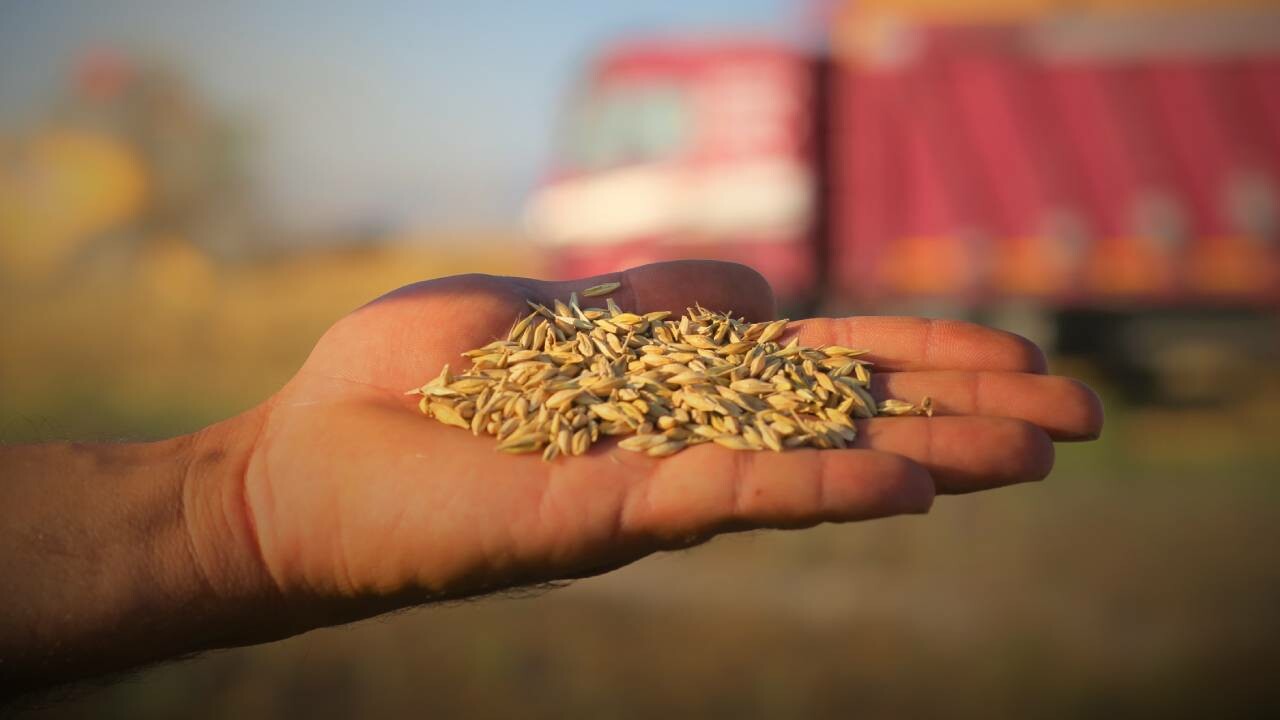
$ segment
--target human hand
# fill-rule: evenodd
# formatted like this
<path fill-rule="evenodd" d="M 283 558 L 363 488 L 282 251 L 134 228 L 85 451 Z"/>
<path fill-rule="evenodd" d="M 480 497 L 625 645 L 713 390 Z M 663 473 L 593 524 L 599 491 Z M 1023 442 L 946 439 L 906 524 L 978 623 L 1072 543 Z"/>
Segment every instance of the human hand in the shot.
<path fill-rule="evenodd" d="M 401 288 L 348 315 L 326 333 L 296 377 L 252 415 L 255 432 L 238 464 L 244 471 L 203 480 L 200 492 L 228 510 L 226 522 L 203 522 L 204 527 L 245 524 L 236 548 L 218 547 L 208 535 L 196 538 L 197 554 L 212 558 L 210 584 L 223 582 L 219 575 L 262 578 L 297 618 L 298 629 L 350 619 L 425 600 L 466 596 L 517 586 L 597 574 L 657 551 L 694 545 L 722 532 L 764 527 L 792 528 L 928 511 L 936 493 L 970 492 L 1045 477 L 1053 464 L 1052 440 L 1096 438 L 1102 423 L 1101 403 L 1087 387 L 1070 379 L 1045 375 L 1045 358 L 1033 344 L 1015 335 L 964 323 L 906 318 L 813 319 L 794 323 L 805 345 L 835 344 L 869 348 L 877 369 L 871 389 L 878 399 L 933 397 L 937 416 L 863 419 L 855 449 L 736 452 L 707 443 L 662 460 L 617 449 L 604 441 L 585 455 L 544 463 L 538 456 L 495 453 L 494 440 L 424 419 L 404 391 L 434 377 L 445 363 L 459 364 L 459 353 L 504 335 L 530 298 L 545 303 L 607 280 L 622 282 L 613 299 L 628 311 L 681 310 L 695 303 L 761 320 L 773 317 L 774 301 L 765 280 L 749 268 L 710 261 L 649 265 L 612 276 L 557 283 L 474 275 L 443 278 Z"/>

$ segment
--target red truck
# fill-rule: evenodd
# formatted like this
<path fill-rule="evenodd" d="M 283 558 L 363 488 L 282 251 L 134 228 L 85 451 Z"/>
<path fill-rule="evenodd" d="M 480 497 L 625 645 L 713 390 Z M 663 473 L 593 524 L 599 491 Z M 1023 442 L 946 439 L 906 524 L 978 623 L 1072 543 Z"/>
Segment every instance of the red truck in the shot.
<path fill-rule="evenodd" d="M 1275 313 L 1280 296 L 1280 10 L 1266 4 L 1179 12 L 1060 12 L 1049 3 L 998 21 L 913 16 L 884 1 L 840 4 L 832 14 L 830 52 L 812 54 L 781 43 L 741 38 L 628 40 L 606 48 L 592 64 L 570 110 L 556 165 L 529 203 L 528 221 L 566 275 L 588 274 L 653 260 L 695 256 L 746 261 L 769 277 L 785 304 L 797 310 L 926 312 L 1001 320 L 1032 317 L 1052 333 L 1032 332 L 1061 351 L 1103 353 L 1110 367 L 1138 370 L 1130 379 L 1159 378 L 1174 395 L 1195 396 L 1196 377 L 1275 352 Z"/>

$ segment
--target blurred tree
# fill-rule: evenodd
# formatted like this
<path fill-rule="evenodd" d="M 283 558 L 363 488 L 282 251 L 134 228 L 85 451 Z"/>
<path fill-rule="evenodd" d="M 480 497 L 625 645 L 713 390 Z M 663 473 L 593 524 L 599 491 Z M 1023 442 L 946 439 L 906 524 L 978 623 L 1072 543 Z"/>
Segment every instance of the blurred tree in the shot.
<path fill-rule="evenodd" d="M 101 50 L 87 53 L 74 71 L 70 90 L 39 130 L 27 136 L 0 142 L 0 259 L 7 275 L 39 282 L 52 279 L 75 264 L 116 258 L 134 265 L 152 244 L 188 243 L 215 258 L 241 258 L 253 252 L 256 223 L 247 180 L 244 133 L 215 115 L 179 73 L 162 62 L 137 63 L 119 53 Z"/>
<path fill-rule="evenodd" d="M 7 274 L 35 279 L 46 278 L 68 263 L 93 237 L 138 217 L 147 201 L 146 171 L 136 153 L 124 143 L 102 134 L 63 129 L 43 131 L 24 141 L 0 146 L 0 257 Z"/>

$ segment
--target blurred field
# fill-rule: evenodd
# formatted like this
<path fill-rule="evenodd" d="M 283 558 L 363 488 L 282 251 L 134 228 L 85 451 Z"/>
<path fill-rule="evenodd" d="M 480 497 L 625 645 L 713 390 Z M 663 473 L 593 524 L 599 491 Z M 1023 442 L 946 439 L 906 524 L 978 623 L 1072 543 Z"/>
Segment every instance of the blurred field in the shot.
<path fill-rule="evenodd" d="M 264 261 L 238 264 L 216 263 L 187 243 L 176 240 L 149 243 L 136 257 L 85 265 L 38 284 L 0 281 L 0 295 L 6 310 L 0 318 L 0 437 L 9 440 L 68 438 L 149 437 L 190 430 L 248 407 L 284 383 L 304 360 L 316 338 L 336 319 L 389 290 L 430 277 L 475 271 L 529 275 L 538 271 L 532 251 L 506 237 L 474 234 L 421 240 L 418 244 L 296 252 Z"/>
<path fill-rule="evenodd" d="M 530 598 L 432 608 L 161 667 L 35 713 L 38 717 L 370 717 L 416 715 L 649 717 L 655 715 L 889 717 L 932 715 L 1022 717 L 1261 715 L 1280 708 L 1272 678 L 1280 662 L 1280 565 L 1274 544 L 1280 451 L 1274 440 L 1280 384 L 1275 376 L 1257 379 L 1257 392 L 1242 406 L 1197 410 L 1135 409 L 1112 403 L 1101 443 L 1060 447 L 1058 468 L 1047 483 L 939 501 L 929 517 L 722 538 L 701 549 L 647 559 L 625 570 Z M 532 272 L 532 257 L 515 246 L 482 244 L 483 254 L 462 251 L 474 238 L 432 249 L 317 253 L 239 268 L 215 265 L 182 245 L 158 245 L 128 273 L 89 270 L 55 290 L 6 284 L 0 358 L 0 439 L 153 437 L 186 431 L 251 405 L 289 377 L 323 329 L 344 312 L 404 282 L 463 271 Z M 1090 376 L 1086 365 L 1063 370 Z"/>

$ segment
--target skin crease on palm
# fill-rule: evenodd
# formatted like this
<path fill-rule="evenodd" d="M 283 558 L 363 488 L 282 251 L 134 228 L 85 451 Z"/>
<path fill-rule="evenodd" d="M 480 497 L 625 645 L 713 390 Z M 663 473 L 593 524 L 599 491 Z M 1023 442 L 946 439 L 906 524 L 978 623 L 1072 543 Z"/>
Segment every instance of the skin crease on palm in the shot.
<path fill-rule="evenodd" d="M 703 260 L 645 266 L 613 275 L 557 283 L 477 275 L 444 278 L 403 287 L 350 314 L 327 331 L 299 373 L 261 408 L 265 418 L 244 473 L 243 504 L 265 570 L 284 597 L 383 599 L 346 613 L 363 614 L 410 602 L 478 594 L 503 588 L 596 574 L 664 549 L 688 547 L 721 532 L 758 528 L 792 528 L 928 511 L 936 494 L 967 492 L 1045 478 L 1053 464 L 1053 441 L 1097 438 L 1102 424 L 1102 407 L 1093 392 L 1074 380 L 1046 375 L 1043 354 L 1015 335 L 963 323 L 904 318 L 816 319 L 794 323 L 805 345 L 838 344 L 872 349 L 876 398 L 933 396 L 939 416 L 861 420 L 856 449 L 735 452 L 708 443 L 660 460 L 618 449 L 606 440 L 583 456 L 543 462 L 537 453 L 512 456 L 494 451 L 494 440 L 425 419 L 404 391 L 434 377 L 446 362 L 456 371 L 466 367 L 459 353 L 504 335 L 530 299 L 548 302 L 603 281 L 622 283 L 612 297 L 626 310 L 680 312 L 694 303 L 764 321 L 775 314 L 772 292 L 755 270 Z"/>

